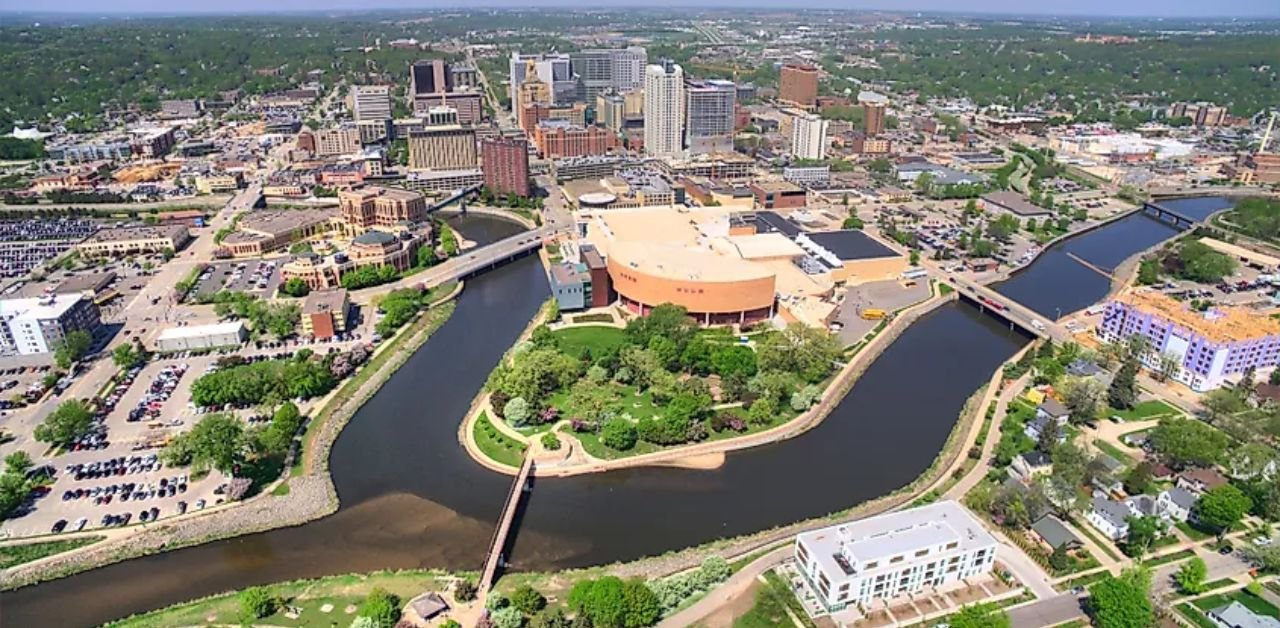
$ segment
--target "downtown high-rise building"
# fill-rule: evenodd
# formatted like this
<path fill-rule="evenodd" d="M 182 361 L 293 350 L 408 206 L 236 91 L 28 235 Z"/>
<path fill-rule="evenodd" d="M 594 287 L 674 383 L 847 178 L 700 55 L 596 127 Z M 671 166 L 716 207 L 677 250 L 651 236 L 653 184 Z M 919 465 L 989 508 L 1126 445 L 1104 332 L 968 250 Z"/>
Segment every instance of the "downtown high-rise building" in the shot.
<path fill-rule="evenodd" d="M 884 132 L 885 126 L 885 104 L 877 102 L 863 102 L 864 116 L 864 129 L 867 136 L 875 136 Z"/>
<path fill-rule="evenodd" d="M 352 87 L 350 93 L 351 107 L 355 121 L 383 121 L 392 119 L 391 87 L 384 85 L 357 85 Z"/>
<path fill-rule="evenodd" d="M 601 93 L 612 92 L 623 93 L 637 88 L 643 83 L 643 74 L 647 61 L 647 52 L 642 46 L 616 49 L 586 49 L 570 53 L 571 71 L 578 82 L 577 99 L 590 103 Z"/>
<path fill-rule="evenodd" d="M 684 74 L 680 65 L 672 63 L 650 65 L 646 68 L 644 86 L 644 147 L 646 155 L 664 159 L 680 159 L 684 157 L 683 145 L 684 141 L 685 103 Z"/>
<path fill-rule="evenodd" d="M 528 144 L 525 139 L 501 138 L 491 138 L 483 141 L 481 145 L 481 155 L 485 186 L 492 192 L 500 195 L 511 194 L 521 197 L 530 196 L 529 173 Z"/>
<path fill-rule="evenodd" d="M 721 80 L 690 81 L 685 82 L 686 104 L 686 146 L 691 154 L 703 154 L 733 151 L 734 117 L 737 89 L 733 81 Z"/>
<path fill-rule="evenodd" d="M 557 105 L 570 103 L 575 100 L 577 93 L 577 83 L 573 74 L 569 55 L 561 53 L 550 53 L 531 55 L 512 53 L 509 62 L 509 84 L 512 112 L 518 115 L 524 104 L 519 102 L 520 89 L 530 68 L 533 74 L 550 87 L 551 97 L 551 104 Z"/>
<path fill-rule="evenodd" d="M 828 121 L 815 114 L 805 114 L 795 118 L 792 131 L 792 155 L 799 159 L 820 160 L 825 159 L 827 144 L 827 133 Z"/>
<path fill-rule="evenodd" d="M 805 108 L 812 108 L 815 104 L 818 92 L 818 69 L 812 65 L 787 63 L 783 65 L 780 71 L 778 100 Z"/>

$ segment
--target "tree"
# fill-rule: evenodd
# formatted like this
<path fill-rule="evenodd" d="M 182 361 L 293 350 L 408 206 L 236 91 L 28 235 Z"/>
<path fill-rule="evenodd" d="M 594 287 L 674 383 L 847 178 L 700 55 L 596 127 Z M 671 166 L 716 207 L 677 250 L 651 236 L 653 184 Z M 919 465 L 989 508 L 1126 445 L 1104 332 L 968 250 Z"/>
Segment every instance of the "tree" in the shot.
<path fill-rule="evenodd" d="M 636 428 L 630 421 L 622 418 L 614 418 L 605 423 L 601 432 L 601 442 L 610 448 L 620 451 L 627 451 L 634 447 L 638 438 Z"/>
<path fill-rule="evenodd" d="M 177 436 L 167 445 L 163 453 L 168 464 L 180 466 L 189 464 L 198 473 L 213 468 L 230 475 L 245 458 L 245 443 L 242 423 L 232 415 L 222 414 L 211 414 L 200 420 L 188 433 Z"/>
<path fill-rule="evenodd" d="M 284 282 L 279 291 L 289 296 L 297 298 L 304 297 L 310 292 L 310 288 L 307 283 L 300 278 L 296 277 L 292 277 Z"/>
<path fill-rule="evenodd" d="M 1178 250 L 1177 256 L 1182 266 L 1181 276 L 1202 283 L 1216 283 L 1235 272 L 1236 264 L 1234 259 L 1222 253 L 1218 252 L 1196 239 L 1188 239 L 1183 241 Z"/>
<path fill-rule="evenodd" d="M 495 628 L 521 628 L 525 622 L 523 614 L 516 607 L 503 607 L 492 611 L 489 616 L 489 622 Z"/>
<path fill-rule="evenodd" d="M 1099 628 L 1146 628 L 1154 623 L 1154 610 L 1148 597 L 1149 575 L 1144 572 L 1130 569 L 1124 572 L 1118 577 L 1108 575 L 1089 588 L 1088 609 L 1094 621 Z"/>
<path fill-rule="evenodd" d="M 1057 437 L 1047 451 L 1051 453 L 1052 471 L 1049 477 L 1049 483 L 1053 494 L 1049 496 L 1064 510 L 1072 511 L 1081 486 L 1085 483 L 1090 459 L 1085 450 L 1071 442 L 1057 443 Z"/>
<path fill-rule="evenodd" d="M 1161 355 L 1157 374 L 1160 381 L 1166 381 L 1177 374 L 1181 367 L 1181 360 L 1178 355 L 1170 352 L 1166 352 Z"/>
<path fill-rule="evenodd" d="M 835 360 L 842 354 L 843 349 L 835 335 L 821 328 L 804 325 L 789 325 L 782 333 L 771 336 L 762 343 L 758 350 L 758 363 L 760 371 L 778 371 L 796 374 L 809 383 L 818 383 L 832 371 Z"/>
<path fill-rule="evenodd" d="M 512 593 L 510 597 L 511 604 L 522 612 L 528 615 L 533 615 L 545 608 L 546 604 L 546 600 L 544 596 L 526 583 L 516 588 Z"/>
<path fill-rule="evenodd" d="M 711 353 L 710 358 L 712 370 L 723 378 L 729 378 L 736 374 L 740 374 L 746 377 L 754 376 L 757 371 L 757 360 L 755 351 L 746 346 L 734 344 L 717 347 Z"/>
<path fill-rule="evenodd" d="M 73 330 L 65 335 L 63 339 L 55 345 L 54 357 L 57 365 L 63 369 L 69 368 L 71 364 L 84 357 L 93 344 L 93 337 L 85 330 Z"/>
<path fill-rule="evenodd" d="M 1209 422 L 1216 424 L 1222 419 L 1246 410 L 1248 406 L 1241 391 L 1230 388 L 1218 388 L 1207 393 L 1201 402 L 1207 413 Z"/>
<path fill-rule="evenodd" d="M 1011 623 L 1007 613 L 993 603 L 976 603 L 965 606 L 958 612 L 948 618 L 948 622 L 952 628 L 1009 628 Z"/>
<path fill-rule="evenodd" d="M 371 618 L 379 628 L 393 628 L 400 618 L 401 612 L 399 598 L 380 587 L 374 587 L 362 602 L 357 612 L 357 616 Z"/>
<path fill-rule="evenodd" d="M 528 402 L 522 397 L 517 396 L 512 398 L 506 403 L 503 413 L 504 418 L 513 425 L 519 427 L 524 426 L 531 416 L 531 409 Z"/>
<path fill-rule="evenodd" d="M 1144 461 L 1139 463 L 1129 470 L 1124 479 L 1124 485 L 1126 492 L 1135 495 L 1147 492 L 1151 487 L 1154 480 L 1154 470 L 1153 466 L 1150 462 Z"/>
<path fill-rule="evenodd" d="M 1097 417 L 1105 391 L 1101 382 L 1094 378 L 1073 378 L 1064 382 L 1059 388 L 1064 400 L 1064 404 L 1070 411 L 1070 423 L 1078 425 L 1093 420 Z"/>
<path fill-rule="evenodd" d="M 23 476 L 34 467 L 34 462 L 28 453 L 21 450 L 17 450 L 4 457 L 4 472 Z"/>
<path fill-rule="evenodd" d="M 1230 439 L 1226 434 L 1198 420 L 1180 417 L 1164 418 L 1150 433 L 1150 440 L 1153 447 L 1169 464 L 1180 467 L 1193 466 L 1210 466 L 1222 460 Z"/>
<path fill-rule="evenodd" d="M 536 615 L 530 620 L 529 624 L 530 628 L 570 628 L 571 624 L 570 620 L 565 615 L 563 609 L 557 607 L 543 612 Z"/>
<path fill-rule="evenodd" d="M 1174 576 L 1175 581 L 1182 592 L 1190 595 L 1204 593 L 1204 581 L 1207 575 L 1207 566 L 1201 557 L 1195 557 L 1185 563 Z"/>
<path fill-rule="evenodd" d="M 112 353 L 112 359 L 114 364 L 118 367 L 126 370 L 139 366 L 145 362 L 147 357 L 144 351 L 137 345 L 131 342 L 126 342 L 116 347 Z"/>
<path fill-rule="evenodd" d="M 68 446 L 74 441 L 90 433 L 93 429 L 94 415 L 85 402 L 77 399 L 73 399 L 62 402 L 34 431 L 34 436 L 38 441 L 54 445 Z"/>
<path fill-rule="evenodd" d="M 1136 359 L 1130 358 L 1125 361 L 1113 379 L 1108 392 L 1108 402 L 1110 406 L 1119 409 L 1131 409 L 1135 404 L 1137 395 L 1136 378 L 1138 371 L 1138 363 Z"/>
<path fill-rule="evenodd" d="M 756 425 L 770 425 L 779 414 L 778 402 L 772 398 L 766 397 L 757 400 L 748 408 L 747 419 L 749 423 Z"/>
<path fill-rule="evenodd" d="M 265 587 L 250 587 L 240 593 L 239 600 L 242 614 L 246 620 L 262 619 L 276 612 L 278 601 Z"/>
<path fill-rule="evenodd" d="M 1126 517 L 1129 528 L 1128 533 L 1122 545 L 1122 549 L 1126 555 L 1136 558 L 1141 558 L 1160 534 L 1160 524 L 1157 518 L 1148 516 L 1136 517 Z"/>
<path fill-rule="evenodd" d="M 1232 484 L 1226 484 L 1214 488 L 1208 491 L 1196 502 L 1195 509 L 1197 520 L 1204 525 L 1217 530 L 1219 539 L 1229 530 L 1243 519 L 1253 506 L 1253 500 Z"/>
<path fill-rule="evenodd" d="M 465 603 L 475 600 L 477 595 L 477 589 L 476 585 L 468 580 L 460 580 L 455 584 L 453 596 L 456 602 Z"/>
<path fill-rule="evenodd" d="M 606 576 L 595 580 L 585 580 L 577 582 L 569 594 L 568 603 L 572 609 L 590 619 L 592 625 L 598 628 L 623 628 L 628 606 L 624 600 L 624 582 L 615 576 Z"/>

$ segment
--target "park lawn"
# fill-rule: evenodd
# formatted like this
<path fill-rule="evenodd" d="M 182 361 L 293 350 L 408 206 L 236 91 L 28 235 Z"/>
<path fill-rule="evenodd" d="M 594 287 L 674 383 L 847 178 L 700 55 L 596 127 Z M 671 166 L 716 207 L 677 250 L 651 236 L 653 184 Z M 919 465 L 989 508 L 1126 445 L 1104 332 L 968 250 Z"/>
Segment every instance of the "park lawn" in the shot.
<path fill-rule="evenodd" d="M 1215 537 L 1213 533 L 1203 531 L 1193 526 L 1187 522 L 1178 522 L 1175 527 L 1182 532 L 1189 538 L 1194 541 L 1201 541 Z"/>
<path fill-rule="evenodd" d="M 618 410 L 629 415 L 634 419 L 659 416 L 662 412 L 662 407 L 654 402 L 650 390 L 638 394 L 635 385 L 624 385 L 613 382 L 603 384 L 612 388 L 616 393 Z M 561 417 L 566 419 L 581 418 L 585 414 L 579 409 L 569 404 L 569 394 L 568 389 L 561 389 L 549 396 L 547 400 L 548 405 L 560 409 Z M 537 431 L 536 427 L 531 431 Z"/>
<path fill-rule="evenodd" d="M 344 613 L 347 605 L 358 605 L 373 587 L 381 587 L 398 596 L 405 602 L 425 590 L 439 589 L 443 584 L 438 578 L 439 572 L 407 571 L 346 575 L 266 585 L 268 591 L 283 598 L 286 604 L 300 607 L 302 611 L 296 620 L 286 617 L 284 608 L 254 624 L 261 625 L 286 626 L 318 626 L 349 625 L 356 615 Z M 207 625 L 207 617 L 216 616 L 216 624 L 238 625 L 241 619 L 238 592 L 231 592 L 138 615 L 110 624 L 114 628 L 139 628 L 155 626 L 194 626 Z M 324 613 L 319 610 L 325 603 L 334 605 L 330 613 Z"/>
<path fill-rule="evenodd" d="M 626 341 L 625 331 L 611 326 L 594 325 L 561 328 L 553 332 L 558 341 L 560 350 L 564 353 L 580 359 L 585 351 L 590 351 L 592 355 L 600 355 L 610 348 L 622 346 Z"/>
<path fill-rule="evenodd" d="M 1280 609 L 1263 599 L 1252 594 L 1242 589 L 1237 591 L 1225 594 L 1214 595 L 1198 599 L 1192 602 L 1197 608 L 1205 611 L 1220 607 L 1228 604 L 1232 601 L 1237 601 L 1257 614 L 1280 618 Z"/>
<path fill-rule="evenodd" d="M 473 428 L 475 442 L 485 456 L 496 462 L 518 468 L 522 463 L 526 446 L 518 442 L 499 431 L 491 422 L 486 412 L 482 411 Z"/>
<path fill-rule="evenodd" d="M 1136 404 L 1132 409 L 1124 410 L 1113 408 L 1108 408 L 1107 413 L 1108 417 L 1115 415 L 1127 422 L 1153 419 L 1170 416 L 1179 415 L 1183 413 L 1175 407 L 1161 400 L 1148 400 Z"/>
<path fill-rule="evenodd" d="M 612 460 L 662 451 L 663 447 L 643 441 L 638 440 L 633 448 L 625 451 L 621 451 L 608 447 L 602 443 L 598 434 L 590 432 L 575 433 L 568 432 L 580 441 L 584 450 L 590 455 L 601 459 Z"/>
<path fill-rule="evenodd" d="M 1093 444 L 1099 449 L 1127 467 L 1131 465 L 1135 462 L 1134 458 L 1130 455 L 1109 442 L 1101 439 L 1094 439 Z"/>
<path fill-rule="evenodd" d="M 0 547 L 0 568 L 8 568 L 95 543 L 106 538 L 101 536 L 91 536 L 75 539 L 39 542 Z"/>
<path fill-rule="evenodd" d="M 753 606 L 748 612 L 734 620 L 733 628 L 747 628 L 790 627 L 795 626 L 788 613 L 788 608 L 807 628 L 814 625 L 804 610 L 802 605 L 786 582 L 778 575 L 770 571 L 765 574 L 765 582 L 757 589 Z"/>

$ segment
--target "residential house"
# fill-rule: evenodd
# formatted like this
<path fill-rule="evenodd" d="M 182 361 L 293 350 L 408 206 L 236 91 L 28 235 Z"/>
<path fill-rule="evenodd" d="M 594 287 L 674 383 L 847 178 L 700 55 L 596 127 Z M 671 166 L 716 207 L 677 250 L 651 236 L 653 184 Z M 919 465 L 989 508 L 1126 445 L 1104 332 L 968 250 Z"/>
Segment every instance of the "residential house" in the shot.
<path fill-rule="evenodd" d="M 1050 474 L 1052 470 L 1052 463 L 1050 457 L 1043 452 L 1036 450 L 1017 456 L 1010 465 L 1010 475 L 1024 482 L 1029 482 L 1036 477 Z"/>
<path fill-rule="evenodd" d="M 1057 423 L 1059 427 L 1066 425 L 1070 417 L 1070 412 L 1068 408 L 1060 402 L 1052 398 L 1047 398 L 1036 408 L 1036 417 L 1051 419 Z"/>
<path fill-rule="evenodd" d="M 1195 468 L 1181 473 L 1177 476 L 1176 486 L 1186 489 L 1198 495 L 1202 495 L 1208 491 L 1228 483 L 1228 479 L 1215 469 L 1205 468 Z"/>
<path fill-rule="evenodd" d="M 1129 530 L 1128 517 L 1133 516 L 1128 507 L 1123 503 L 1112 500 L 1104 496 L 1095 496 L 1092 501 L 1090 510 L 1086 515 L 1087 521 L 1111 540 L 1116 541 L 1126 537 Z"/>
<path fill-rule="evenodd" d="M 1160 493 L 1157 499 L 1157 507 L 1167 518 L 1180 522 L 1186 522 L 1190 517 L 1198 499 L 1196 495 L 1181 487 L 1175 487 Z"/>
<path fill-rule="evenodd" d="M 1067 436 L 1064 430 L 1060 429 L 1062 424 L 1057 422 L 1055 419 L 1048 416 L 1042 416 L 1038 415 L 1024 426 L 1024 433 L 1034 441 L 1039 442 L 1042 434 L 1048 428 L 1051 423 L 1056 425 L 1058 429 L 1058 435 L 1057 442 L 1066 442 Z"/>
<path fill-rule="evenodd" d="M 1057 518 L 1051 515 L 1042 517 L 1032 524 L 1031 529 L 1050 549 L 1055 551 L 1062 547 L 1069 551 L 1080 547 L 1084 544 L 1078 537 Z"/>
<path fill-rule="evenodd" d="M 1215 625 L 1225 628 L 1280 628 L 1280 619 L 1257 613 L 1237 601 L 1233 601 L 1228 605 L 1212 609 L 1205 614 Z"/>

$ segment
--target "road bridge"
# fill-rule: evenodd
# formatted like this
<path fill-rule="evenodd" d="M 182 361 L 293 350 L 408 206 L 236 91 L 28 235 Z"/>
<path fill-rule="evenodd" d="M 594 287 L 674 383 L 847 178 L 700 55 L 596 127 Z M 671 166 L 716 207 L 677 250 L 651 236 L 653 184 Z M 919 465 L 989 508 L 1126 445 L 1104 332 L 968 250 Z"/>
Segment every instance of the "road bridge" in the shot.
<path fill-rule="evenodd" d="M 497 571 L 505 562 L 505 550 L 512 525 L 524 494 L 532 490 L 532 485 L 529 480 L 534 466 L 532 455 L 526 455 L 506 499 L 505 505 L 491 541 L 478 584 L 478 595 L 482 606 L 495 581 Z"/>
<path fill-rule="evenodd" d="M 364 304 L 371 302 L 373 298 L 396 289 L 415 287 L 429 288 L 452 281 L 469 278 L 518 258 L 532 254 L 542 246 L 544 238 L 554 232 L 546 226 L 519 234 L 462 253 L 426 270 L 392 283 L 349 292 L 353 302 Z"/>
<path fill-rule="evenodd" d="M 1155 202 L 1145 202 L 1141 211 L 1163 222 L 1171 223 L 1176 227 L 1186 229 L 1191 229 L 1204 224 L 1200 221 Z"/>
<path fill-rule="evenodd" d="M 978 306 L 980 310 L 987 312 L 1037 337 L 1061 341 L 1070 339 L 1071 335 L 1067 330 L 1053 320 L 981 283 L 956 275 L 946 275 L 945 280 L 957 287 L 959 293 L 962 298 Z"/>
<path fill-rule="evenodd" d="M 1276 192 L 1257 187 L 1245 186 L 1215 186 L 1197 187 L 1175 186 L 1152 187 L 1146 191 L 1151 199 L 1164 198 L 1183 198 L 1213 196 L 1243 197 L 1258 196 L 1269 196 L 1276 197 L 1280 196 L 1280 192 Z"/>
<path fill-rule="evenodd" d="M 471 195 L 478 193 L 483 185 L 478 184 L 458 190 L 450 196 L 442 200 L 432 204 L 426 211 L 428 213 L 433 213 L 442 209 Z M 464 204 L 461 211 L 465 214 L 465 206 Z"/>

